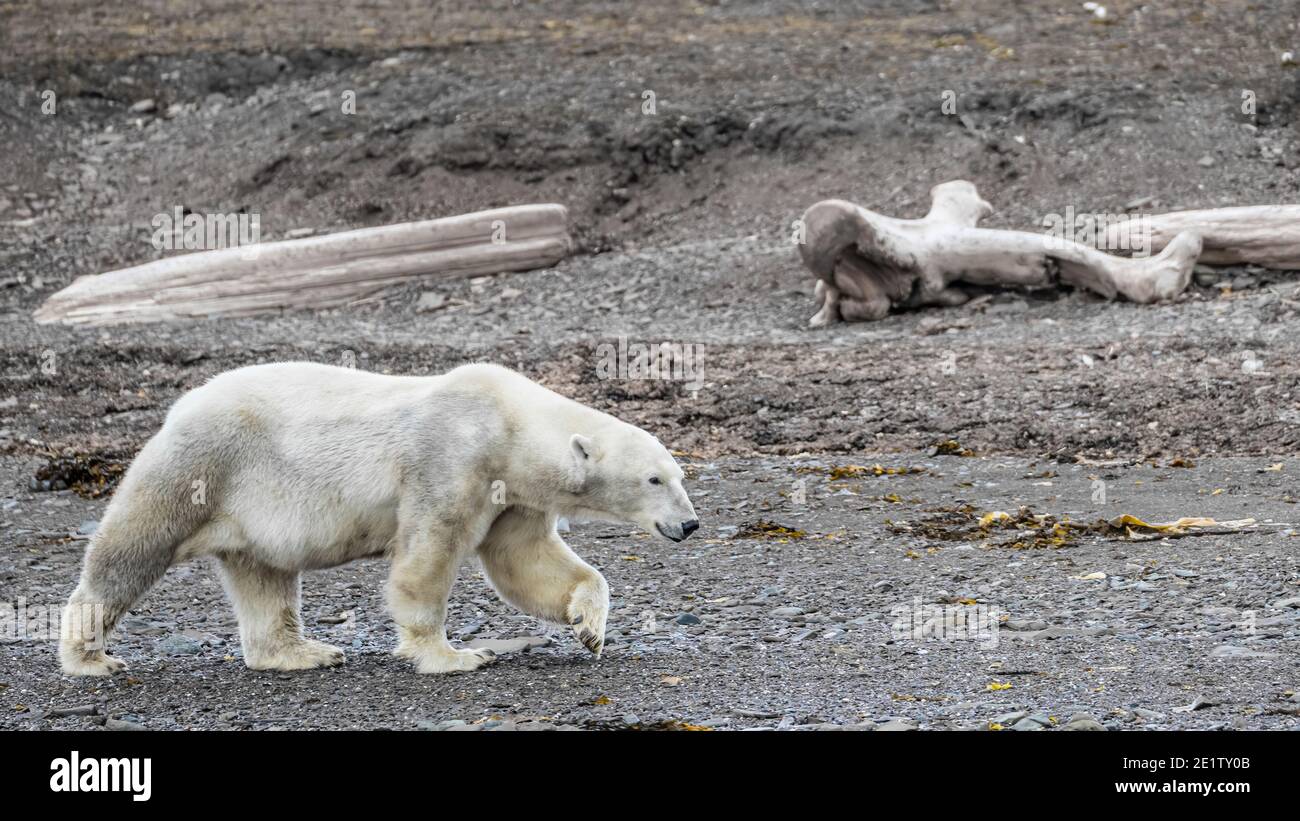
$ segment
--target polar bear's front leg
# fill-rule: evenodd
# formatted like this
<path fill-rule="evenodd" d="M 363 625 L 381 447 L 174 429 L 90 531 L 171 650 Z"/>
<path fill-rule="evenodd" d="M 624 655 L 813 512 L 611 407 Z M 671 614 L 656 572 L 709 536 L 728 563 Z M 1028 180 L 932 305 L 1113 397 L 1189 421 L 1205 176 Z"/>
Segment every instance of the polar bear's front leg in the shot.
<path fill-rule="evenodd" d="M 512 507 L 498 517 L 478 551 L 490 583 L 505 600 L 524 612 L 550 622 L 569 625 L 580 642 L 597 657 L 602 653 L 609 606 L 608 584 L 602 575 L 573 552 L 555 531 L 553 517 Z"/>
<path fill-rule="evenodd" d="M 334 666 L 345 662 L 345 654 L 338 647 L 306 638 L 302 632 L 300 614 L 300 574 L 268 566 L 243 554 L 234 553 L 222 556 L 220 564 L 223 579 L 237 615 L 245 664 L 253 670 L 297 670 Z"/>
<path fill-rule="evenodd" d="M 460 552 L 441 540 L 428 537 L 412 538 L 403 552 L 395 558 L 390 575 L 389 592 L 390 609 L 398 626 L 399 642 L 395 654 L 416 662 L 418 672 L 425 674 L 472 671 L 494 660 L 496 655 L 490 650 L 456 649 L 446 639 L 445 624 L 448 597 L 457 575 L 461 557 Z"/>

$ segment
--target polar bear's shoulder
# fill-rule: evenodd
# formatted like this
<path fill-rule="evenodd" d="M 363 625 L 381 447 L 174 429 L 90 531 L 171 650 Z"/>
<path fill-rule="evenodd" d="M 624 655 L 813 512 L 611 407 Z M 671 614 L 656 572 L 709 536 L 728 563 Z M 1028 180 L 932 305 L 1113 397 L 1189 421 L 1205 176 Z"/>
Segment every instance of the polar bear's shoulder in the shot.
<path fill-rule="evenodd" d="M 473 363 L 458 367 L 444 374 L 440 385 L 441 389 L 473 392 L 505 400 L 511 405 L 516 401 L 535 401 L 543 399 L 563 399 L 559 395 L 540 385 L 522 374 L 503 366 L 487 363 Z"/>
<path fill-rule="evenodd" d="M 516 418 L 549 417 L 553 422 L 579 430 L 619 423 L 612 417 L 553 391 L 522 374 L 503 366 L 485 363 L 473 363 L 456 368 L 439 378 L 439 390 L 471 393 L 492 401 L 506 416 Z"/>

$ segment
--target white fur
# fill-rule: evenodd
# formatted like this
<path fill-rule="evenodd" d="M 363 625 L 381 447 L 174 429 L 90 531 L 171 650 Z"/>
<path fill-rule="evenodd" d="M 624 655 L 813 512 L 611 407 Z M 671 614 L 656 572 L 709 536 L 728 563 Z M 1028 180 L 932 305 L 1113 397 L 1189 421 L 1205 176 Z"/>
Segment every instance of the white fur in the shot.
<path fill-rule="evenodd" d="M 87 639 L 105 632 L 174 563 L 202 556 L 217 556 L 239 620 L 246 664 L 257 669 L 296 669 L 341 663 L 342 651 L 303 637 L 299 616 L 299 573 L 382 553 L 392 559 L 388 600 L 401 637 L 397 651 L 427 673 L 472 670 L 491 660 L 491 652 L 455 648 L 447 641 L 444 624 L 448 594 L 463 561 L 477 554 L 493 586 L 508 602 L 543 619 L 570 624 L 589 650 L 601 652 L 609 594 L 604 578 L 569 549 L 556 532 L 556 517 L 627 522 L 674 541 L 685 537 L 697 517 L 682 485 L 682 472 L 668 451 L 650 434 L 543 388 L 511 370 L 491 365 L 469 365 L 435 377 L 396 377 L 304 362 L 249 367 L 225 373 L 176 401 L 159 433 L 143 448 L 124 479 L 88 549 L 81 581 L 69 602 L 60 657 L 68 674 L 107 674 L 124 667 Z"/>

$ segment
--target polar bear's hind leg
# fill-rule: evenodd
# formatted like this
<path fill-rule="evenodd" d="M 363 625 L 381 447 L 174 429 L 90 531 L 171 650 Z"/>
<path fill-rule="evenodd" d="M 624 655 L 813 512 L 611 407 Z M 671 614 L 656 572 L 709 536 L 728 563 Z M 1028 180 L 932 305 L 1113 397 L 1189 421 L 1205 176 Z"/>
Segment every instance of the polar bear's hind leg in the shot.
<path fill-rule="evenodd" d="M 146 444 L 126 474 L 87 550 L 80 579 L 69 599 L 62 616 L 59 658 L 65 675 L 110 675 L 127 668 L 124 662 L 105 654 L 107 638 L 120 618 L 161 579 L 176 558 L 179 545 L 200 527 L 207 514 L 203 506 L 192 504 L 189 495 L 191 475 L 200 475 L 171 469 L 165 460 L 165 447 L 155 439 Z"/>

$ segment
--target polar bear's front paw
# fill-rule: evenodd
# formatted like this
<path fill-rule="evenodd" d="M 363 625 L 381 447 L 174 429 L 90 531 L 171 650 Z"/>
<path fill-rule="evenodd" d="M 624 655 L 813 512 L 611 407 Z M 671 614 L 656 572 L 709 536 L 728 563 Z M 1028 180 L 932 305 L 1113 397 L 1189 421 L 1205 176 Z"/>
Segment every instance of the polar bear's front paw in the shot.
<path fill-rule="evenodd" d="M 576 638 L 591 652 L 599 657 L 603 650 L 609 603 L 607 583 L 597 573 L 594 578 L 582 582 L 575 586 L 570 596 L 566 612 L 567 617 Z"/>
<path fill-rule="evenodd" d="M 417 671 L 422 674 L 436 674 L 474 671 L 494 661 L 496 656 L 492 650 L 484 649 L 456 649 L 448 645 L 441 648 L 430 646 L 415 646 L 404 644 L 398 648 L 396 655 L 413 660 L 416 664 Z"/>
<path fill-rule="evenodd" d="M 340 648 L 318 641 L 305 639 L 280 648 L 273 652 L 260 652 L 246 653 L 245 662 L 248 668 L 258 670 L 300 670 L 334 666 L 344 663 L 346 659 L 344 652 Z"/>

